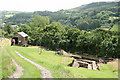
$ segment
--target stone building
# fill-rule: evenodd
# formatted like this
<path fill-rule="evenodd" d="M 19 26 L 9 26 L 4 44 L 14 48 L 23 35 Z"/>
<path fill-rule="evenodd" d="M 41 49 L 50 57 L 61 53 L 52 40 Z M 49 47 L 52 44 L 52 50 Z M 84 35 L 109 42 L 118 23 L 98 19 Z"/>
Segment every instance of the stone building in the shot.
<path fill-rule="evenodd" d="M 71 56 L 75 59 L 71 62 L 73 63 L 68 64 L 68 66 L 80 68 L 85 68 L 93 70 L 99 70 L 99 68 L 96 61 L 92 60 L 85 59 L 81 57 L 77 56 Z"/>
<path fill-rule="evenodd" d="M 12 38 L 14 41 L 15 45 L 18 45 L 23 46 L 27 45 L 28 37 L 29 36 L 25 33 L 23 32 L 19 32 L 15 34 Z"/>

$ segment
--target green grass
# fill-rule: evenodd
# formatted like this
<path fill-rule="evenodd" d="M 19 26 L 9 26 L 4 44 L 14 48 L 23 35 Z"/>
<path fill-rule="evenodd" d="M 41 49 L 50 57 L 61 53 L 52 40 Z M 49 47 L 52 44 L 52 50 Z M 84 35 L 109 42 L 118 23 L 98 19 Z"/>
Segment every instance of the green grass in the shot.
<path fill-rule="evenodd" d="M 1 42 L 0 40 L 0 80 L 2 79 L 2 55 L 1 52 L 2 54 Z"/>
<path fill-rule="evenodd" d="M 14 48 L 24 56 L 37 63 L 45 67 L 52 72 L 52 75 L 56 78 L 118 78 L 118 77 L 109 66 L 108 64 L 102 64 L 104 65 L 100 67 L 100 71 L 96 70 L 90 70 L 83 68 L 77 68 L 71 67 L 65 66 L 73 60 L 71 59 L 70 58 L 70 62 L 65 61 L 67 62 L 65 64 L 61 63 L 62 60 L 64 56 L 59 56 L 54 54 L 56 53 L 53 51 L 43 51 L 41 55 L 38 55 L 39 51 L 38 48 L 34 48 L 24 47 L 15 46 Z"/>
<path fill-rule="evenodd" d="M 14 73 L 15 69 L 16 71 L 16 66 L 15 65 L 12 61 L 10 57 L 9 57 L 5 51 L 5 50 L 6 49 L 2 48 L 0 53 L 1 59 L 0 57 L 1 61 L 0 59 L 1 63 L 0 61 L 1 66 L 0 67 L 1 70 L 0 73 L 1 71 L 0 76 L 1 74 L 0 78 L 9 78 L 7 77 Z"/>
<path fill-rule="evenodd" d="M 2 33 L 2 29 L 0 29 L 0 36 Z"/>
<path fill-rule="evenodd" d="M 9 53 L 12 57 L 14 59 L 15 59 L 18 64 L 24 68 L 24 72 L 22 76 L 20 77 L 23 78 L 41 78 L 40 74 L 41 76 L 40 71 L 40 70 L 35 67 L 35 66 L 28 62 L 23 59 L 16 54 L 13 49 L 9 46 L 8 41 L 5 42 L 7 43 L 5 47 Z"/>
<path fill-rule="evenodd" d="M 16 69 L 16 67 L 14 63 L 13 63 L 11 59 L 3 49 L 2 52 L 3 53 L 2 56 L 2 74 L 3 78 L 8 78 L 8 76 L 12 75 Z"/>
<path fill-rule="evenodd" d="M 119 30 L 117 29 L 120 29 L 119 27 L 120 27 L 118 24 L 115 24 L 110 30 L 110 31 L 114 31 L 118 32 Z"/>
<path fill-rule="evenodd" d="M 42 51 L 44 52 L 40 55 L 38 55 L 39 52 L 37 48 L 31 48 L 33 49 L 29 48 L 17 47 L 13 47 L 17 50 L 19 51 L 17 52 L 19 52 L 23 55 L 24 53 L 24 56 L 37 63 L 45 67 L 49 70 L 50 70 L 54 77 L 58 78 L 58 77 L 62 78 L 67 77 L 74 77 L 74 76 L 70 71 L 70 70 L 65 67 L 64 68 L 65 64 L 61 65 L 62 56 L 61 58 L 61 56 L 57 56 L 53 55 L 56 53 L 52 51 Z M 18 50 L 17 48 L 24 49 L 22 50 Z M 31 55 L 28 55 L 29 54 Z"/>

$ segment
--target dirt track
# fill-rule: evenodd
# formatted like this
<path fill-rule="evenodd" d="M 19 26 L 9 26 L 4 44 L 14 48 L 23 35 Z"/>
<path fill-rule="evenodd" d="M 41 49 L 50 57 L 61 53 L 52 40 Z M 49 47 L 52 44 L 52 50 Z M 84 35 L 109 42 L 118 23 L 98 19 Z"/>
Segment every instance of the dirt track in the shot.
<path fill-rule="evenodd" d="M 34 65 L 40 70 L 41 70 L 42 78 L 53 78 L 49 70 L 48 70 L 42 66 L 30 60 L 23 56 L 18 52 L 15 50 L 14 50 L 16 53 L 17 54 L 22 58 L 27 61 Z"/>
<path fill-rule="evenodd" d="M 19 65 L 18 65 L 14 59 L 12 58 L 11 58 L 13 62 L 16 66 L 16 71 L 10 76 L 8 77 L 11 78 L 20 78 L 23 74 L 24 69 Z M 11 57 L 7 50 L 5 50 L 9 57 L 10 56 Z"/>

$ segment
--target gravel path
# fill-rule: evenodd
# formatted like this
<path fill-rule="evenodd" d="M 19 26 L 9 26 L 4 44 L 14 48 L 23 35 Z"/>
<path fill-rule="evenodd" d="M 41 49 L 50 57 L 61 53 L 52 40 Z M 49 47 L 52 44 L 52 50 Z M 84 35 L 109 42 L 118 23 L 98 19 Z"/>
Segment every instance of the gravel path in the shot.
<path fill-rule="evenodd" d="M 16 63 L 16 61 L 12 58 L 11 58 L 13 62 L 16 66 L 16 71 L 10 76 L 8 77 L 11 78 L 20 78 L 23 74 L 24 69 Z M 10 56 L 11 57 L 7 50 L 5 50 L 9 57 Z"/>
<path fill-rule="evenodd" d="M 34 65 L 40 70 L 41 70 L 42 78 L 53 78 L 49 70 L 48 70 L 42 66 L 30 60 L 23 56 L 18 52 L 15 50 L 14 50 L 20 57 Z"/>

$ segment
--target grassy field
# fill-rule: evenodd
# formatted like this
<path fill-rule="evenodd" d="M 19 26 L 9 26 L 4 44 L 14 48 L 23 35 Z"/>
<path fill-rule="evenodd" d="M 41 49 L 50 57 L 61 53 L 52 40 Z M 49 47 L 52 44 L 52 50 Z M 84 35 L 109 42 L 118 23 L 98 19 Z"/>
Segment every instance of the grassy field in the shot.
<path fill-rule="evenodd" d="M 16 67 L 14 63 L 13 63 L 11 59 L 7 54 L 5 51 L 5 50 L 2 49 L 2 74 L 3 78 L 7 78 L 9 76 L 13 74 L 16 69 Z"/>
<path fill-rule="evenodd" d="M 41 76 L 40 71 L 40 70 L 35 67 L 35 66 L 28 62 L 23 59 L 16 54 L 13 49 L 9 46 L 8 41 L 3 42 L 6 43 L 5 47 L 6 49 L 12 57 L 14 59 L 15 59 L 18 64 L 24 68 L 24 72 L 22 76 L 20 77 L 23 78 L 41 78 L 40 74 Z"/>
<path fill-rule="evenodd" d="M 120 27 L 118 24 L 115 24 L 110 30 L 110 31 L 114 31 L 118 32 L 119 30 L 117 29 L 120 29 L 119 27 Z"/>
<path fill-rule="evenodd" d="M 6 53 L 4 48 L 1 48 L 0 53 L 0 55 L 1 59 L 0 57 L 1 61 L 0 59 L 1 63 L 0 61 L 1 67 L 0 65 L 1 69 L 0 67 L 1 71 L 0 70 L 1 74 L 0 72 L 1 77 L 0 77 L 1 79 L 2 77 L 5 78 L 6 78 L 12 74 L 13 74 L 14 70 L 15 72 L 16 67 L 14 63 L 13 63 L 11 59 L 7 54 L 8 53 Z M 4 43 L 1 44 L 4 45 Z"/>
<path fill-rule="evenodd" d="M 55 52 L 53 51 L 48 51 L 42 50 L 42 54 L 41 55 L 37 54 L 39 53 L 39 49 L 36 47 L 26 47 L 14 46 L 10 47 L 8 43 L 8 41 L 3 42 L 6 43 L 5 47 L 3 48 L 6 48 L 9 53 L 12 57 L 13 58 L 15 59 L 17 63 L 21 65 L 24 69 L 24 73 L 22 77 L 21 75 L 21 78 L 40 78 L 41 76 L 40 77 L 40 72 L 35 66 L 21 58 L 15 53 L 13 49 L 11 49 L 14 48 L 15 49 L 24 56 L 29 59 L 43 66 L 49 70 L 50 70 L 53 76 L 53 77 L 57 78 L 118 78 L 117 70 L 118 71 L 115 67 L 112 66 L 113 63 L 105 64 L 98 64 L 100 67 L 100 71 L 96 70 L 90 70 L 83 68 L 68 67 L 67 64 L 71 62 L 73 59 L 66 58 L 66 56 L 63 56 L 55 55 Z M 116 65 L 115 63 L 114 66 Z M 96 80 L 98 79 L 94 79 Z"/>
<path fill-rule="evenodd" d="M 5 17 L 9 18 L 13 16 L 12 14 L 8 14 L 10 15 L 5 15 Z"/>
<path fill-rule="evenodd" d="M 59 77 L 60 78 L 70 77 L 74 77 L 74 76 L 70 71 L 70 70 L 63 66 L 65 66 L 66 63 L 67 64 L 67 63 L 66 61 L 64 65 L 63 63 L 61 66 L 62 57 L 61 56 L 57 56 L 53 55 L 56 53 L 52 51 L 42 51 L 44 52 L 40 55 L 38 54 L 39 52 L 38 53 L 38 48 L 29 48 L 17 47 L 13 47 L 24 56 L 41 65 L 45 67 L 52 72 L 53 76 L 57 78 Z M 24 50 L 18 50 L 18 48 L 22 49 Z M 28 55 L 29 54 L 31 55 Z"/>
<path fill-rule="evenodd" d="M 100 71 L 94 70 L 90 70 L 83 68 L 79 68 L 65 66 L 73 60 L 71 59 L 67 59 L 64 61 L 65 58 L 65 56 L 61 56 L 55 55 L 55 52 L 53 51 L 47 51 L 43 50 L 41 55 L 38 54 L 39 52 L 38 48 L 24 47 L 15 46 L 14 49 L 15 49 L 19 52 L 24 56 L 37 63 L 45 67 L 52 72 L 53 76 L 56 78 L 118 78 L 118 76 L 110 66 L 109 64 L 99 64 L 100 66 Z M 61 63 L 61 62 L 65 61 L 64 62 L 66 63 Z"/>

